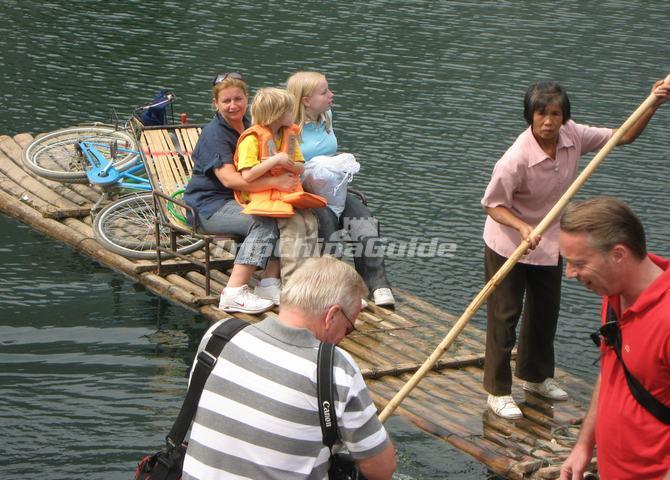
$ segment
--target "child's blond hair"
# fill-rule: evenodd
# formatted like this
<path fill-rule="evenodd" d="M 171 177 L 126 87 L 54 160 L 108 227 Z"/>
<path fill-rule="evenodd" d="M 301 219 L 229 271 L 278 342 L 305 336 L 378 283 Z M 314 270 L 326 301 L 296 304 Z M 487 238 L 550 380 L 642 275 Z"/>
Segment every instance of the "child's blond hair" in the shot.
<path fill-rule="evenodd" d="M 321 73 L 312 71 L 298 71 L 290 76 L 287 82 L 287 90 L 294 98 L 295 103 L 294 108 L 294 114 L 295 122 L 300 128 L 301 133 L 306 122 L 313 122 L 317 124 L 325 122 L 328 131 L 331 127 L 330 116 L 320 113 L 319 118 L 313 119 L 307 117 L 302 99 L 305 97 L 311 97 L 315 92 L 320 83 L 326 79 L 325 75 Z"/>
<path fill-rule="evenodd" d="M 279 119 L 287 112 L 293 112 L 294 106 L 294 100 L 293 96 L 283 89 L 272 87 L 266 87 L 258 90 L 253 99 L 251 107 L 252 123 L 264 126 L 267 126 Z"/>

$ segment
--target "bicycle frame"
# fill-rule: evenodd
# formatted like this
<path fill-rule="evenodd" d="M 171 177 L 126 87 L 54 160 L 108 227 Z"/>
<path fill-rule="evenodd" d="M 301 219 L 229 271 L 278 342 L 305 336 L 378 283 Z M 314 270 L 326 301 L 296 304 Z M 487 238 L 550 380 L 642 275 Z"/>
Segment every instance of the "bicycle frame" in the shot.
<path fill-rule="evenodd" d="M 140 158 L 139 152 L 123 147 L 119 147 L 114 143 L 110 145 L 92 142 L 82 141 L 77 144 L 78 148 L 85 157 L 89 166 L 86 171 L 87 178 L 91 184 L 100 186 L 104 188 L 109 188 L 116 187 L 144 191 L 150 191 L 151 187 L 149 179 L 134 175 L 145 168 Z M 111 158 L 116 158 L 116 154 L 119 152 L 136 155 L 133 166 L 121 172 L 116 169 L 112 162 L 107 159 L 101 150 L 109 150 Z"/>

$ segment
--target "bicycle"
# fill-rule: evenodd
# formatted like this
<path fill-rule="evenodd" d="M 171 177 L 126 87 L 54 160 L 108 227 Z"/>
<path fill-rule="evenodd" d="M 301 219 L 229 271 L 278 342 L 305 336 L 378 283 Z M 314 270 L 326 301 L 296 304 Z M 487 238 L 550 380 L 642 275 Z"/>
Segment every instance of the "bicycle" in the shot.
<path fill-rule="evenodd" d="M 94 233 L 97 240 L 108 249 L 125 257 L 139 259 L 156 258 L 156 247 L 154 219 L 155 215 L 150 182 L 142 173 L 144 168 L 136 139 L 138 128 L 141 124 L 141 115 L 154 109 L 164 109 L 176 99 L 172 92 L 162 91 L 162 98 L 136 109 L 123 127 L 98 123 L 55 130 L 35 139 L 25 149 L 22 156 L 25 165 L 38 176 L 66 183 L 87 183 L 102 188 L 102 196 L 91 209 Z M 181 238 L 178 251 L 182 253 L 190 253 L 202 247 L 204 241 L 187 236 Z M 122 197 L 99 210 L 100 203 L 107 199 L 110 192 L 118 190 L 140 192 Z M 160 230 L 161 245 L 170 243 L 169 232 Z"/>
<path fill-rule="evenodd" d="M 155 122 L 164 123 L 166 107 L 172 104 L 176 98 L 173 92 L 166 90 L 161 90 L 153 102 L 135 109 L 122 128 L 118 127 L 118 118 L 114 112 L 115 125 L 97 123 L 55 130 L 36 139 L 27 146 L 22 157 L 24 162 L 30 170 L 43 177 L 63 182 L 80 183 L 89 183 L 103 188 L 118 187 L 141 190 L 151 190 L 148 179 L 133 175 L 143 168 L 137 141 L 139 127 L 143 125 L 143 115 Z"/>
<path fill-rule="evenodd" d="M 115 186 L 121 172 L 137 165 L 139 154 L 136 141 L 129 128 L 119 129 L 111 125 L 93 124 L 59 129 L 48 133 L 36 139 L 27 146 L 22 157 L 26 166 L 37 175 L 53 180 L 69 183 L 89 183 L 106 187 Z"/>

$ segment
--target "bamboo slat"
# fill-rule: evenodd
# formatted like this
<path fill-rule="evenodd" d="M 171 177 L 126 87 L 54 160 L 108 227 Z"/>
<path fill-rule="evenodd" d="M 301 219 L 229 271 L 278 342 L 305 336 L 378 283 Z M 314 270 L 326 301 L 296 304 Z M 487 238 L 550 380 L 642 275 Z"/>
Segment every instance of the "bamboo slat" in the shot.
<path fill-rule="evenodd" d="M 0 190 L 7 192 L 9 194 L 24 204 L 40 212 L 47 212 L 55 208 L 54 206 L 38 197 L 34 196 L 26 189 L 10 179 L 0 170 Z"/>
<path fill-rule="evenodd" d="M 201 133 L 201 127 L 192 127 L 179 129 L 178 130 L 181 140 L 181 142 L 184 147 L 183 152 L 184 155 L 189 157 L 189 161 L 190 159 L 193 164 L 191 157 Z"/>
<path fill-rule="evenodd" d="M 406 347 L 397 337 L 391 336 L 384 332 L 371 334 L 367 334 L 364 330 L 351 333 L 345 340 L 344 347 L 351 349 L 352 353 L 356 353 L 357 359 L 366 359 L 376 364 L 405 363 L 412 360 L 411 352 Z"/>
<path fill-rule="evenodd" d="M 481 432 L 481 412 L 474 408 L 470 401 L 458 391 L 458 378 L 453 378 L 451 382 L 445 383 L 441 389 L 423 387 L 416 392 L 412 399 L 411 410 L 421 414 L 423 418 L 437 425 L 449 425 L 452 430 L 457 424 L 460 429 L 471 434 Z M 402 388 L 402 382 L 409 378 L 409 374 L 398 377 L 384 377 L 384 383 L 392 385 L 395 390 Z M 426 376 L 431 377 L 439 374 L 432 372 Z"/>
<path fill-rule="evenodd" d="M 218 294 L 207 296 L 204 288 L 195 283 L 191 280 L 191 276 L 197 272 L 187 272 L 184 277 L 177 274 L 170 274 L 165 277 L 171 282 L 184 290 L 194 297 L 191 302 L 193 306 L 198 306 L 214 304 L 218 304 L 219 297 Z"/>
<path fill-rule="evenodd" d="M 0 156 L 0 171 L 16 183 L 21 185 L 32 193 L 32 195 L 36 196 L 48 203 L 57 207 L 74 208 L 79 207 L 75 203 L 63 197 L 45 186 L 34 177 L 30 176 L 13 162 L 3 152 Z"/>
<path fill-rule="evenodd" d="M 413 304 L 401 304 L 398 309 L 403 314 L 414 318 L 417 323 L 430 327 L 425 330 L 425 335 L 429 338 L 429 334 L 435 335 L 444 332 L 446 333 L 452 325 L 451 316 L 447 314 L 441 314 L 441 321 L 437 321 L 435 314 L 427 313 L 419 305 Z M 463 331 L 461 335 L 456 339 L 452 348 L 455 350 L 462 348 L 483 352 L 483 333 L 475 329 L 469 329 Z M 399 296 L 404 299 L 408 294 L 400 291 Z"/>
<path fill-rule="evenodd" d="M 195 127 L 193 128 L 186 128 L 178 129 L 177 132 L 182 149 L 182 153 L 187 161 L 184 162 L 187 169 L 187 174 L 190 178 L 193 174 L 192 170 L 193 166 L 192 154 L 201 132 L 200 128 Z"/>
<path fill-rule="evenodd" d="M 175 196 L 186 188 L 192 172 L 192 160 L 190 154 L 184 155 L 180 153 L 188 151 L 187 147 L 179 142 L 180 137 L 177 132 L 182 128 L 163 128 L 143 130 L 140 137 L 140 141 L 144 162 L 149 174 L 153 189 L 169 196 Z M 168 208 L 168 203 L 165 199 L 161 198 L 162 211 L 172 224 L 183 229 L 189 227 Z M 179 206 L 173 203 L 174 208 L 178 210 L 184 210 Z M 174 139 L 178 141 L 178 145 L 174 144 Z M 186 216 L 186 212 L 181 212 L 182 216 Z"/>
<path fill-rule="evenodd" d="M 35 176 L 34 177 L 39 181 L 49 188 L 60 193 L 65 197 L 80 205 L 91 204 L 95 203 L 100 197 L 100 191 L 95 189 L 88 185 L 84 184 L 67 184 Z M 24 164 L 22 160 L 22 150 L 32 141 L 33 137 L 26 134 L 19 134 L 14 137 L 0 143 L 0 149 L 18 166 L 25 171 L 30 172 Z"/>
<path fill-rule="evenodd" d="M 166 153 L 159 156 L 160 160 L 156 163 L 163 168 L 164 175 L 160 180 L 162 184 L 163 191 L 171 195 L 181 188 L 185 188 L 186 184 L 180 181 L 182 177 L 179 167 L 180 161 L 178 154 L 168 132 L 164 131 L 155 131 L 150 133 L 156 134 L 155 140 L 158 144 Z M 163 161 L 167 159 L 170 161 Z"/>
<path fill-rule="evenodd" d="M 166 272 L 172 273 L 176 272 L 185 271 L 193 268 L 193 263 L 179 259 L 164 259 L 161 263 Z M 148 260 L 136 260 L 134 263 L 134 271 L 137 273 L 151 272 L 156 271 L 157 267 L 156 261 Z"/>
<path fill-rule="evenodd" d="M 161 187 L 165 193 L 170 194 L 171 187 L 170 186 L 174 181 L 168 178 L 168 168 L 164 165 L 168 162 L 163 161 L 163 156 L 169 157 L 172 155 L 164 151 L 164 147 L 160 143 L 160 138 L 155 131 L 144 131 L 142 135 L 142 148 L 145 154 L 145 164 L 147 169 L 151 171 L 151 178 L 155 178 L 160 183 L 162 179 L 166 179 L 166 185 Z"/>
<path fill-rule="evenodd" d="M 420 367 L 422 363 L 418 362 L 413 363 L 399 364 L 389 367 L 380 366 L 362 371 L 364 378 L 378 378 L 387 375 L 397 376 L 404 373 L 413 372 Z M 483 366 L 484 357 L 481 355 L 471 355 L 469 356 L 456 357 L 448 360 L 440 360 L 434 365 L 433 369 L 437 371 L 449 368 L 461 368 L 465 366 Z"/>
<path fill-rule="evenodd" d="M 410 410 L 402 405 L 397 409 L 398 414 L 406 418 L 423 430 L 446 441 L 455 447 L 483 463 L 490 469 L 496 473 L 510 479 L 517 480 L 524 479 L 523 475 L 514 470 L 514 466 L 517 464 L 516 455 L 507 455 L 499 448 L 491 449 L 479 438 L 472 437 L 467 430 L 460 429 L 458 424 L 442 424 L 438 425 L 428 420 L 414 409 Z M 389 389 L 387 384 L 380 384 L 371 391 L 373 399 L 377 405 L 383 405 L 395 394 L 395 390 Z"/>
<path fill-rule="evenodd" d="M 165 277 L 172 283 L 178 286 L 188 292 L 195 297 L 201 297 L 205 295 L 204 289 L 194 284 L 187 279 L 179 275 L 175 274 L 170 274 Z"/>
<path fill-rule="evenodd" d="M 161 184 L 161 190 L 168 195 L 173 195 L 179 190 L 184 189 L 188 182 L 189 177 L 184 168 L 182 161 L 179 157 L 178 151 L 168 131 L 162 130 L 145 130 L 142 134 L 142 146 L 145 152 L 147 163 L 151 165 L 154 170 L 156 177 Z"/>
<path fill-rule="evenodd" d="M 216 285 L 212 284 L 211 292 L 209 296 L 205 295 L 205 277 L 201 273 L 194 271 L 190 271 L 185 273 L 184 277 L 190 281 L 192 285 L 198 288 L 198 291 L 202 291 L 202 294 L 198 300 L 198 305 L 211 304 L 218 305 L 219 299 L 219 292 L 223 289 L 223 285 L 217 283 Z"/>
<path fill-rule="evenodd" d="M 175 301 L 192 310 L 198 312 L 197 303 L 198 297 L 165 278 L 153 273 L 145 273 L 141 275 L 142 283 L 146 285 L 151 291 L 169 299 Z"/>

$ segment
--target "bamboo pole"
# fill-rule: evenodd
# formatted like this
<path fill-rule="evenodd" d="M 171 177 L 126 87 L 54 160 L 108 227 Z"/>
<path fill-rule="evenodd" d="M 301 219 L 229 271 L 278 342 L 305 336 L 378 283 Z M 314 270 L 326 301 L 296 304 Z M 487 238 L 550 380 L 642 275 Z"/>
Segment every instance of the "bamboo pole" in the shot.
<path fill-rule="evenodd" d="M 416 371 L 421 365 L 412 363 L 404 363 L 391 366 L 380 366 L 364 370 L 360 369 L 364 378 L 376 379 L 386 375 L 398 376 L 402 374 Z M 433 367 L 433 370 L 438 371 L 444 369 L 457 369 L 469 366 L 479 366 L 483 365 L 484 359 L 483 355 L 466 355 L 446 360 L 438 360 Z"/>
<path fill-rule="evenodd" d="M 380 414 L 378 418 L 383 422 L 388 418 L 402 401 L 428 372 L 450 346 L 476 312 L 519 260 L 524 255 L 530 244 L 529 240 L 524 240 L 471 302 L 456 323 L 420 368 L 391 400 Z M 656 98 L 652 92 L 646 99 L 627 119 L 579 175 L 540 223 L 534 228 L 529 237 L 541 235 L 558 216 L 572 198 L 626 133 L 654 103 Z M 664 80 L 665 85 L 670 85 L 670 74 Z"/>

